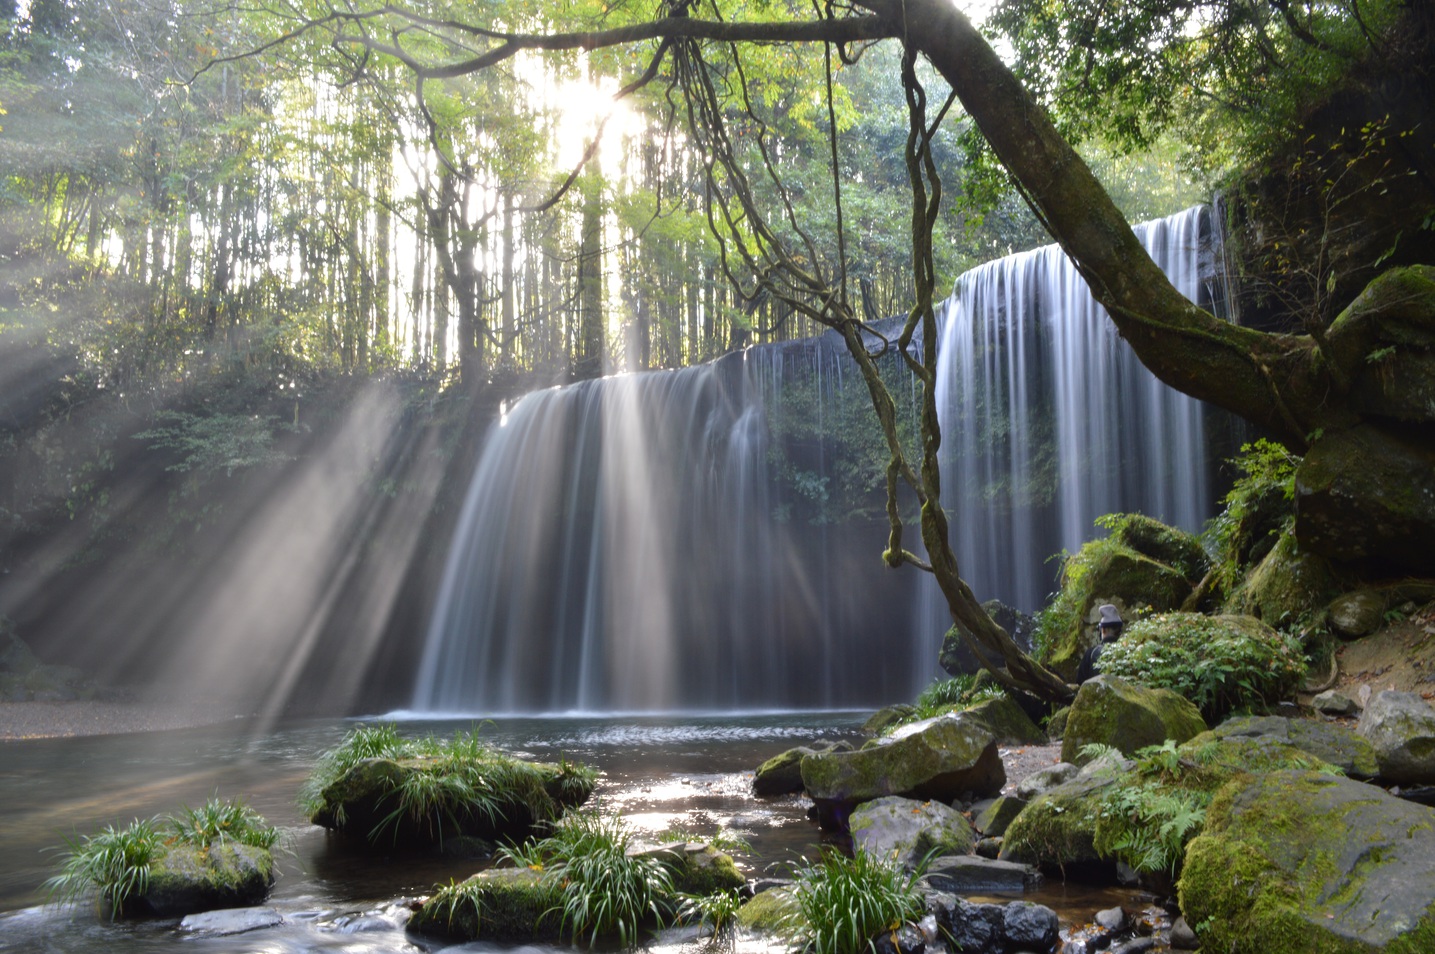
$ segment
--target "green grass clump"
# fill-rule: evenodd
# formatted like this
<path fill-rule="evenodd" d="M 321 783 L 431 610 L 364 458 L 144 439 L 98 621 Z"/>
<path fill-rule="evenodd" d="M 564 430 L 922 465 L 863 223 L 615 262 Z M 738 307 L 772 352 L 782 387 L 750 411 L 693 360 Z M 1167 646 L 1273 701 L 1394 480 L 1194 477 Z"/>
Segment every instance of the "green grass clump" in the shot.
<path fill-rule="evenodd" d="M 894 720 L 881 731 L 884 736 L 902 726 L 952 712 L 968 709 L 990 700 L 1004 696 L 1004 691 L 1000 686 L 980 683 L 978 674 L 962 674 L 951 678 L 934 680 L 919 693 L 912 712 Z"/>
<path fill-rule="evenodd" d="M 597 772 L 590 767 L 563 761 L 556 772 L 509 756 L 484 744 L 477 731 L 460 732 L 450 738 L 407 739 L 399 736 L 392 723 L 354 728 L 338 747 L 324 754 L 300 790 L 299 805 L 311 818 L 326 810 L 334 812 L 342 825 L 343 804 L 331 805 L 325 794 L 332 785 L 369 759 L 386 759 L 404 767 L 388 776 L 380 800 L 378 821 L 368 833 L 372 840 L 390 833 L 396 841 L 405 825 L 441 842 L 445 832 L 463 832 L 466 819 L 481 818 L 492 824 L 502 821 L 521 808 L 533 821 L 552 821 L 561 816 L 565 804 L 580 802 L 593 788 Z"/>
<path fill-rule="evenodd" d="M 272 851 L 280 832 L 241 801 L 212 799 L 199 809 L 184 807 L 174 814 L 153 819 L 136 819 L 122 829 L 107 825 L 99 834 L 68 841 L 60 859 L 60 872 L 43 884 L 56 904 L 76 904 L 93 897 L 112 918 L 123 914 L 127 904 L 147 894 L 153 864 L 177 844 L 204 849 L 230 841 Z"/>
<path fill-rule="evenodd" d="M 812 954 L 856 954 L 875 950 L 874 938 L 920 918 L 925 908 L 917 883 L 921 872 L 908 870 L 899 864 L 857 848 L 851 858 L 833 850 L 825 851 L 818 863 L 796 867 L 793 889 L 797 907 L 784 926 L 793 944 Z"/>
<path fill-rule="evenodd" d="M 594 947 L 601 938 L 616 937 L 625 946 L 635 945 L 644 924 L 662 924 L 670 918 L 676 898 L 672 871 L 657 856 L 629 854 L 633 838 L 620 819 L 584 812 L 568 816 L 548 837 L 499 850 L 501 858 L 514 865 L 541 871 L 544 883 L 560 897 L 551 912 L 561 919 L 561 932 Z"/>

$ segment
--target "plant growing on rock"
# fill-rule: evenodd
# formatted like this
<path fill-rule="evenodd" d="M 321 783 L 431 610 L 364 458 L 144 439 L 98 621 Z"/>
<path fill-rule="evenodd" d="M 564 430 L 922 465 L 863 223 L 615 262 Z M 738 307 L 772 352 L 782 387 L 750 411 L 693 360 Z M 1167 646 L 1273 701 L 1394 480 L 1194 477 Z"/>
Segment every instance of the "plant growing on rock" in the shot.
<path fill-rule="evenodd" d="M 785 932 L 794 943 L 812 954 L 855 954 L 875 950 L 874 937 L 921 917 L 925 906 L 917 883 L 921 873 L 857 848 L 851 858 L 830 849 L 814 864 L 804 864 L 794 869 L 796 908 L 784 923 Z"/>
<path fill-rule="evenodd" d="M 1259 710 L 1292 694 L 1307 670 L 1304 655 L 1297 641 L 1247 617 L 1210 617 L 1192 613 L 1161 614 L 1132 624 L 1121 639 L 1107 647 L 1101 658 L 1102 671 L 1146 687 L 1172 689 L 1192 701 L 1211 725 L 1233 712 Z"/>

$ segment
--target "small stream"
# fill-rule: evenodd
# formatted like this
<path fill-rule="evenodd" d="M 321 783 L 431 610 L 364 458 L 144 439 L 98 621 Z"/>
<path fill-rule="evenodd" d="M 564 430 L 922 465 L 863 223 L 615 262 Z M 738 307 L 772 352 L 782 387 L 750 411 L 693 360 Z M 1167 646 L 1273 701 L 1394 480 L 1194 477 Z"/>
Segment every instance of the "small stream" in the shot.
<path fill-rule="evenodd" d="M 353 720 L 290 722 L 257 736 L 244 723 L 160 733 L 0 742 L 0 951 L 45 954 L 228 952 L 261 954 L 418 952 L 444 945 L 404 933 L 405 901 L 431 892 L 433 885 L 467 877 L 482 865 L 472 860 L 373 855 L 306 823 L 293 799 L 315 758 L 341 741 Z M 750 795 L 751 770 L 766 758 L 812 739 L 855 738 L 864 713 L 797 713 L 755 715 L 507 718 L 481 722 L 482 734 L 495 746 L 526 759 L 586 761 L 602 772 L 593 803 L 606 812 L 620 812 L 638 832 L 686 831 L 701 835 L 725 830 L 750 842 L 753 851 L 736 859 L 750 876 L 769 871 L 782 875 L 786 864 L 819 851 L 821 838 L 802 797 L 758 800 Z M 241 797 L 285 833 L 280 876 L 267 903 L 285 917 L 283 925 L 246 934 L 210 939 L 179 931 L 175 918 L 109 924 L 90 909 L 48 906 L 42 884 L 56 870 L 57 846 L 101 828 L 201 804 L 214 796 Z M 1056 908 L 1064 919 L 1087 920 L 1095 910 L 1126 900 L 1123 894 L 1058 884 L 1031 898 Z M 402 721 L 403 735 L 445 735 L 474 723 L 467 719 Z M 667 951 L 696 945 L 680 931 L 664 933 L 652 946 Z M 504 945 L 473 944 L 447 948 L 452 951 L 498 950 Z"/>

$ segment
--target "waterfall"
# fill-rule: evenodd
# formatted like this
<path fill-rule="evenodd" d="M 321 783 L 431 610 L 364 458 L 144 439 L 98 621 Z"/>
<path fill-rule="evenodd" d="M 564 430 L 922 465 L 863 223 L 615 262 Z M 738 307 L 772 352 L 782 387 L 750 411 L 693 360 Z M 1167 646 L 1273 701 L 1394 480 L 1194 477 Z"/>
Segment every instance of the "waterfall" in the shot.
<path fill-rule="evenodd" d="M 952 540 L 964 577 L 977 594 L 988 594 L 1029 613 L 1044 605 L 1054 576 L 1039 569 L 1055 554 L 1074 551 L 1098 534 L 1093 521 L 1110 512 L 1139 511 L 1183 529 L 1199 532 L 1212 507 L 1203 405 L 1161 383 L 1142 366 L 1060 248 L 1052 245 L 992 262 L 961 275 L 947 304 L 939 355 L 938 403 L 943 434 L 943 494 L 952 519 Z M 1200 207 L 1135 227 L 1139 239 L 1180 292 L 1205 307 L 1219 309 L 1223 302 L 1208 210 Z"/>
<path fill-rule="evenodd" d="M 882 568 L 881 453 L 865 389 L 834 333 L 805 341 L 759 346 L 700 367 L 619 376 L 528 394 L 487 435 L 463 506 L 420 660 L 413 707 L 427 712 L 644 711 L 859 707 L 908 698 L 936 673 L 936 644 L 946 627 L 920 573 Z M 1189 529 L 1198 527 L 1208 507 L 1200 406 L 1160 385 L 1135 361 L 1058 250 L 1051 247 L 993 262 L 962 277 L 946 309 L 940 352 L 946 483 L 958 555 L 976 593 L 1035 610 L 1049 586 L 1048 556 L 1094 536 L 1093 519 L 1106 511 L 1140 510 Z M 1187 296 L 1201 300 L 1203 212 L 1193 211 L 1139 228 L 1149 250 Z"/>

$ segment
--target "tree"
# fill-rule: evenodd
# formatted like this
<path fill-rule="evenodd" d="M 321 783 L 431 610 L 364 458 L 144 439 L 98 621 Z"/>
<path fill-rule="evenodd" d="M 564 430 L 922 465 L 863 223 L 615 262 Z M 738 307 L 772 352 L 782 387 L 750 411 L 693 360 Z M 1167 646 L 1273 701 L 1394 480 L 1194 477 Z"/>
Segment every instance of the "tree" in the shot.
<path fill-rule="evenodd" d="M 1306 449 L 1314 434 L 1357 426 L 1362 413 L 1347 395 L 1367 356 L 1350 342 L 1368 337 L 1368 325 L 1323 334 L 1268 334 L 1221 321 L 1182 297 L 1145 253 L 1124 218 L 1052 119 L 963 14 L 946 0 L 862 0 L 810 14 L 774 5 L 726 7 L 713 2 L 673 4 L 654 20 L 620 6 L 592 13 L 603 25 L 592 29 L 515 12 L 509 22 L 458 22 L 415 8 L 332 9 L 303 16 L 293 32 L 331 31 L 334 43 L 401 62 L 421 83 L 495 68 L 523 50 L 625 52 L 643 67 L 622 96 L 662 79 L 669 99 L 704 158 L 708 223 L 719 242 L 724 272 L 746 302 L 772 300 L 839 332 L 862 371 L 891 453 L 888 469 L 890 536 L 884 557 L 890 565 L 914 564 L 931 571 L 974 651 L 1003 682 L 1054 699 L 1069 698 L 1072 688 L 1032 661 L 988 618 L 959 574 L 941 505 L 937 453 L 941 438 L 934 401 L 935 345 L 933 233 L 942 190 L 931 142 L 950 102 L 930 122 L 918 65 L 923 60 L 944 79 L 1030 206 L 1074 261 L 1142 362 L 1169 385 L 1246 417 L 1295 449 Z M 909 114 L 906 161 L 911 183 L 912 302 L 905 325 L 895 340 L 883 340 L 865 326 L 849 280 L 832 70 L 881 39 L 903 44 L 902 78 Z M 807 231 L 783 175 L 787 156 L 764 114 L 759 62 L 774 55 L 772 43 L 815 50 L 812 60 L 825 70 L 826 125 L 831 153 L 835 251 L 825 254 Z M 922 385 L 920 447 L 911 452 L 902 445 L 874 357 L 894 347 Z M 916 497 L 924 558 L 904 548 L 899 486 Z"/>

